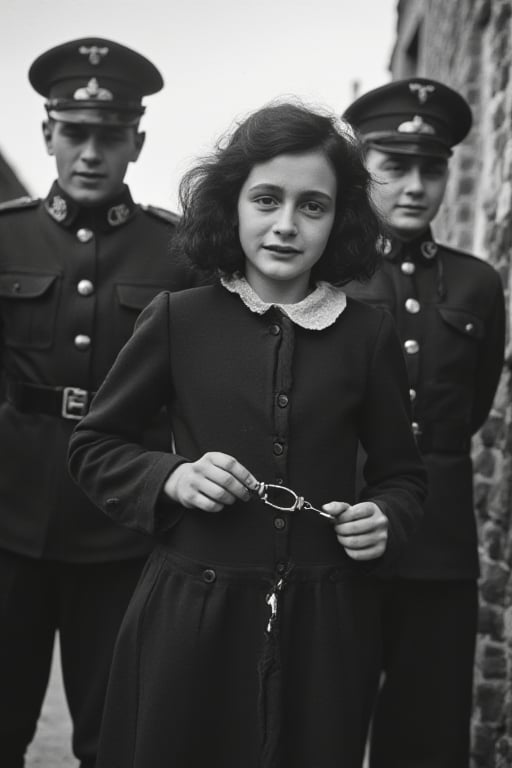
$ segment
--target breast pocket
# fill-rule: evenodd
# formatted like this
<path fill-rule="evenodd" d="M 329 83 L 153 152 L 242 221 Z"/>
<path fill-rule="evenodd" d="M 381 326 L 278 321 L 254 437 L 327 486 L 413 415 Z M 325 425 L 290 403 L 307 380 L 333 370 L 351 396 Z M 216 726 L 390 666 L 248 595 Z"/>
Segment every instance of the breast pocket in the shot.
<path fill-rule="evenodd" d="M 131 335 L 135 321 L 140 313 L 152 300 L 159 293 L 164 290 L 162 286 L 130 284 L 118 284 L 116 287 L 116 293 L 120 310 L 120 332 L 126 339 Z"/>
<path fill-rule="evenodd" d="M 48 274 L 9 272 L 0 275 L 0 299 L 4 341 L 7 346 L 40 349 L 49 348 L 53 342 L 60 292 L 60 282 L 58 274 Z"/>
<path fill-rule="evenodd" d="M 483 319 L 468 310 L 455 308 L 439 307 L 439 316 L 441 321 L 442 335 L 438 349 L 439 358 L 446 357 L 445 366 L 449 375 L 456 376 L 473 376 L 479 349 L 479 342 L 483 339 L 485 330 Z"/>
<path fill-rule="evenodd" d="M 484 325 L 482 319 L 469 311 L 461 309 L 454 309 L 440 306 L 439 311 L 443 321 L 455 334 L 459 334 L 458 338 L 460 339 L 460 335 L 464 338 L 470 340 L 479 340 L 483 338 L 484 332 Z"/>

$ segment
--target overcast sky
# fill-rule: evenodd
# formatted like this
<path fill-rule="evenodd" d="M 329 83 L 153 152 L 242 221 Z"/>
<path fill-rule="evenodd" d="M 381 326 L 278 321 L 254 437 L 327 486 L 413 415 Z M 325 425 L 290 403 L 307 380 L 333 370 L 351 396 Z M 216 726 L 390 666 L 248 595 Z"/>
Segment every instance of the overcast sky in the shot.
<path fill-rule="evenodd" d="M 351 102 L 356 81 L 362 93 L 391 79 L 388 69 L 396 25 L 397 0 L 188 0 L 1 0 L 0 33 L 0 95 L 2 106 L 0 149 L 33 195 L 44 196 L 55 174 L 53 161 L 45 153 L 39 126 L 44 116 L 43 100 L 29 85 L 26 74 L 32 61 L 47 48 L 78 37 L 99 36 L 112 39 L 134 48 L 152 60 L 164 75 L 165 90 L 146 99 L 147 111 L 141 125 L 147 132 L 147 142 L 137 164 L 131 166 L 127 178 L 137 201 L 177 209 L 177 185 L 184 170 L 239 118 L 277 97 L 293 93 L 308 102 L 340 112 Z"/>

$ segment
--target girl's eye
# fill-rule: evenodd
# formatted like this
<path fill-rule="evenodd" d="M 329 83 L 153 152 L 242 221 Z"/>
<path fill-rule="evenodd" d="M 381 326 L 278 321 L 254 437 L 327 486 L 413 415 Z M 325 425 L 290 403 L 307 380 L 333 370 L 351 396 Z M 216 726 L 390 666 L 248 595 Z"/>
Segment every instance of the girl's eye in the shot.
<path fill-rule="evenodd" d="M 275 199 L 271 196 L 267 195 L 263 195 L 255 199 L 255 201 L 260 207 L 265 208 L 269 208 L 274 206 L 277 204 Z"/>
<path fill-rule="evenodd" d="M 324 210 L 323 206 L 319 203 L 315 201 L 308 201 L 302 205 L 303 209 L 307 212 L 305 213 L 316 215 L 321 214 Z"/>

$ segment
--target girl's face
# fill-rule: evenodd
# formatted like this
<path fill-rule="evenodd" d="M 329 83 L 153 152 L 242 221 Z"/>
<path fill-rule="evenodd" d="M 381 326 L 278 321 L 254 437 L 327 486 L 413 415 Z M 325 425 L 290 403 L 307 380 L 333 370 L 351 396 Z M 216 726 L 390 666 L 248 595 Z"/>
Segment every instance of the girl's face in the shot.
<path fill-rule="evenodd" d="M 241 190 L 238 201 L 238 221 L 240 242 L 245 255 L 245 277 L 263 301 L 274 303 L 292 303 L 302 300 L 308 293 L 311 269 L 322 256 L 331 232 L 335 216 L 337 181 L 332 165 L 320 149 L 305 153 L 280 155 L 268 161 L 254 165 Z"/>

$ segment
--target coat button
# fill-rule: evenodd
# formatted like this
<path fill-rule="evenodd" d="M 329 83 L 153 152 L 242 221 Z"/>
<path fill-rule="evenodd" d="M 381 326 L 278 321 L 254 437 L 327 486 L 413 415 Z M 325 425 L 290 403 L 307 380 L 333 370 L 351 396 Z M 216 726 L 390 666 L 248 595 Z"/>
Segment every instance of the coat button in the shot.
<path fill-rule="evenodd" d="M 278 530 L 282 530 L 286 528 L 286 521 L 284 518 L 280 517 L 276 517 L 275 519 L 274 517 L 274 527 Z"/>
<path fill-rule="evenodd" d="M 88 335 L 82 334 L 78 334 L 74 339 L 74 344 L 76 348 L 83 351 L 89 349 L 91 343 L 91 339 Z"/>
<path fill-rule="evenodd" d="M 277 324 L 272 324 L 269 329 L 271 334 L 276 336 L 280 334 L 281 332 L 281 327 Z"/>
<path fill-rule="evenodd" d="M 406 340 L 404 343 L 404 347 L 407 354 L 410 355 L 416 354 L 419 350 L 419 344 L 417 340 L 412 339 L 410 340 Z"/>
<path fill-rule="evenodd" d="M 411 275 L 415 273 L 416 267 L 414 263 L 409 261 L 406 261 L 402 262 L 400 267 L 403 274 L 407 275 Z"/>
<path fill-rule="evenodd" d="M 279 575 L 283 575 L 286 571 L 286 563 L 281 561 L 276 564 L 276 571 Z"/>
<path fill-rule="evenodd" d="M 278 456 L 282 455 L 284 451 L 284 447 L 282 443 L 276 441 L 273 445 L 273 453 Z"/>
<path fill-rule="evenodd" d="M 202 574 L 202 577 L 205 583 L 213 583 L 216 579 L 216 574 L 215 570 L 211 569 L 205 569 Z"/>
<path fill-rule="evenodd" d="M 277 398 L 277 402 L 279 407 L 284 408 L 288 406 L 289 400 L 288 396 L 284 393 L 280 393 Z"/>
<path fill-rule="evenodd" d="M 83 296 L 87 296 L 91 295 L 94 291 L 94 285 L 90 280 L 84 279 L 78 282 L 77 287 L 77 292 Z"/>
<path fill-rule="evenodd" d="M 13 283 L 11 287 L 11 293 L 16 294 L 20 292 L 21 288 L 21 283 L 17 281 Z"/>
<path fill-rule="evenodd" d="M 418 423 L 414 421 L 413 421 L 411 425 L 413 434 L 416 436 L 420 435 L 422 432 L 420 427 Z"/>
<path fill-rule="evenodd" d="M 80 242 L 85 243 L 89 242 L 93 238 L 93 234 L 92 230 L 85 228 L 81 228 L 77 230 L 76 235 L 77 238 Z"/>
<path fill-rule="evenodd" d="M 410 401 L 413 402 L 415 401 L 417 394 L 415 389 L 411 388 L 410 390 L 409 388 L 409 393 Z"/>
<path fill-rule="evenodd" d="M 105 502 L 105 506 L 109 509 L 115 508 L 115 507 L 119 505 L 120 501 L 121 500 L 117 497 L 109 497 L 111 498 L 107 498 Z"/>
<path fill-rule="evenodd" d="M 420 310 L 420 305 L 419 301 L 413 298 L 408 298 L 405 302 L 405 307 L 407 312 L 414 314 L 418 313 Z"/>
<path fill-rule="evenodd" d="M 474 323 L 470 322 L 468 322 L 465 326 L 465 331 L 468 333 L 472 333 L 474 330 Z"/>

